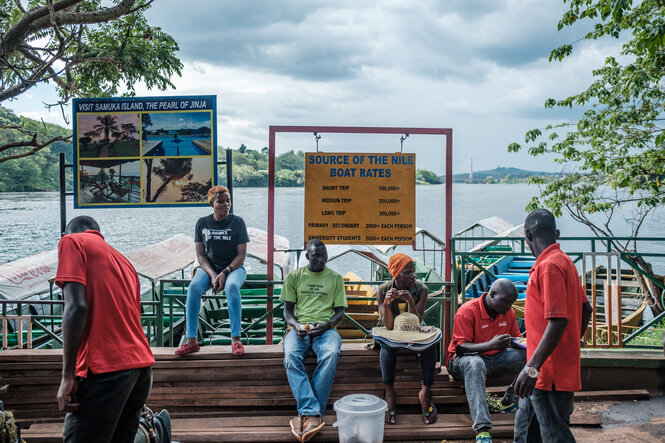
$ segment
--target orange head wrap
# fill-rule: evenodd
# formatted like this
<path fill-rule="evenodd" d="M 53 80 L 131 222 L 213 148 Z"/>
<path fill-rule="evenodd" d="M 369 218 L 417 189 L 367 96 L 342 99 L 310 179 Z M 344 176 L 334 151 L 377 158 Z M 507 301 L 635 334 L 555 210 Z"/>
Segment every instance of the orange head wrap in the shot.
<path fill-rule="evenodd" d="M 207 195 L 208 200 L 210 205 L 212 205 L 213 201 L 213 200 L 217 194 L 222 193 L 227 193 L 229 192 L 228 188 L 227 188 L 223 186 L 213 186 L 208 190 Z"/>
<path fill-rule="evenodd" d="M 395 278 L 403 271 L 406 266 L 413 262 L 413 259 L 407 255 L 402 253 L 396 253 L 390 257 L 388 265 L 388 270 L 392 277 Z"/>

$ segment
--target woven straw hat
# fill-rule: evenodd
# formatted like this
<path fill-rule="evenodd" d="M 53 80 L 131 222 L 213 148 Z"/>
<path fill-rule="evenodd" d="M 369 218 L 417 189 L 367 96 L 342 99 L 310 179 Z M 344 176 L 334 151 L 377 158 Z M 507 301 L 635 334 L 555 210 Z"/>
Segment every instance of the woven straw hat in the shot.
<path fill-rule="evenodd" d="M 394 342 L 413 343 L 422 342 L 426 342 L 434 338 L 440 331 L 438 328 L 431 326 L 420 326 L 420 322 L 417 315 L 407 312 L 403 312 L 394 318 L 393 329 L 389 330 L 384 327 L 377 327 L 372 329 L 372 335 L 385 338 Z"/>

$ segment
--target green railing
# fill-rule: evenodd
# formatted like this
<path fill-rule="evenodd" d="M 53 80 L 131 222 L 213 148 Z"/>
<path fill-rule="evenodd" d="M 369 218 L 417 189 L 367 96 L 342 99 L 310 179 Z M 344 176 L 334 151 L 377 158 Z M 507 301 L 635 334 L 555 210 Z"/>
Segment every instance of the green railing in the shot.
<path fill-rule="evenodd" d="M 494 280 L 495 277 L 490 268 L 504 257 L 517 256 L 534 258 L 526 246 L 524 237 L 505 237 L 501 238 L 480 236 L 478 237 L 453 237 L 451 243 L 451 253 L 454 266 L 453 273 L 454 296 L 452 301 L 453 311 L 457 310 L 459 303 L 464 301 L 466 285 L 479 274 L 485 274 Z M 589 271 L 602 264 L 604 260 L 595 259 L 599 256 L 607 257 L 609 269 L 612 265 L 610 254 L 615 257 L 614 267 L 619 271 L 627 268 L 639 274 L 660 289 L 659 299 L 661 306 L 665 306 L 665 284 L 657 276 L 643 268 L 630 258 L 638 257 L 648 261 L 655 258 L 660 261 L 665 261 L 665 253 L 641 252 L 624 252 L 613 250 L 611 244 L 614 241 L 634 243 L 638 245 L 646 243 L 657 243 L 659 249 L 665 250 L 665 237 L 561 237 L 559 241 L 564 249 L 572 242 L 588 244 L 588 251 L 575 245 L 578 250 L 566 252 L 576 264 L 582 262 L 582 267 L 586 271 L 585 257 L 591 258 L 592 267 Z M 665 318 L 664 311 L 625 337 L 621 333 L 621 320 L 617 324 L 617 332 L 613 332 L 611 321 L 608 327 L 607 345 L 597 345 L 594 334 L 590 343 L 586 346 L 605 347 L 646 348 L 661 348 L 661 345 L 634 344 L 635 339 Z M 458 244 L 469 241 L 495 241 L 498 245 L 507 244 L 517 245 L 517 250 L 503 251 L 499 248 L 489 251 L 470 252 L 457 250 Z M 498 260 L 494 261 L 483 260 L 491 255 Z M 597 306 L 592 302 L 595 320 Z M 616 340 L 612 339 L 616 334 Z"/>
<path fill-rule="evenodd" d="M 161 346 L 168 342 L 171 346 L 175 346 L 176 328 L 184 330 L 184 318 L 186 298 L 186 289 L 191 280 L 179 279 L 160 280 L 159 301 L 157 320 L 157 331 L 162 330 L 163 334 L 156 334 L 154 345 Z M 250 332 L 264 326 L 264 322 L 271 322 L 285 325 L 282 312 L 283 308 L 283 303 L 279 301 L 279 295 L 241 294 L 243 302 L 256 303 L 272 301 L 273 307 L 252 318 L 251 323 L 243 328 L 241 333 L 244 338 L 249 339 Z M 446 309 L 446 304 L 450 305 L 454 298 L 451 291 L 452 283 L 436 283 L 442 288 L 429 296 L 424 318 L 436 318 L 439 322 L 438 326 L 444 331 L 448 329 L 452 333 L 452 317 L 454 313 L 450 309 L 448 318 L 445 317 Z M 205 343 L 205 332 L 210 333 L 209 338 L 218 329 L 211 321 L 205 306 L 208 301 L 219 301 L 226 300 L 224 295 L 207 293 L 202 296 L 203 308 L 199 314 L 199 334 Z M 347 309 L 344 317 L 354 328 L 362 332 L 366 339 L 371 338 L 369 329 L 348 314 L 354 314 Z M 251 280 L 253 285 L 265 285 L 281 286 L 284 281 Z M 348 281 L 344 285 L 379 285 L 383 281 Z M 366 301 L 368 297 L 356 296 L 347 296 L 347 301 Z M 222 317 L 216 316 L 215 319 L 228 319 L 228 314 Z M 445 354 L 441 352 L 441 359 Z M 223 306 L 218 309 L 224 310 Z M 444 346 L 443 340 L 441 346 Z"/>
<path fill-rule="evenodd" d="M 38 347 L 60 347 L 62 343 L 62 309 L 65 301 L 60 299 L 24 300 L 0 300 L 1 312 L 0 318 L 11 318 L 18 316 L 23 318 L 22 322 L 30 322 L 30 328 L 32 332 L 32 342 L 30 348 L 36 343 Z M 160 303 L 156 301 L 141 301 L 142 310 L 141 319 L 145 328 L 147 338 L 152 341 L 157 333 L 156 325 L 158 317 L 157 313 Z M 28 347 L 27 333 L 28 327 L 19 327 L 18 320 L 7 320 L 7 330 L 0 331 L 1 335 L 7 335 L 8 348 L 14 348 L 19 347 L 19 341 Z M 21 331 L 20 338 L 17 331 Z"/>

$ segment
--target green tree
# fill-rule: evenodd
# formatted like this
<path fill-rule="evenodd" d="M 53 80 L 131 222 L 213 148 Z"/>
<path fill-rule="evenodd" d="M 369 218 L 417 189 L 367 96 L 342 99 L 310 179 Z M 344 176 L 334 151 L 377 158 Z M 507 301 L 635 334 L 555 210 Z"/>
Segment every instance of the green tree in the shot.
<path fill-rule="evenodd" d="M 422 169 L 418 169 L 416 172 L 416 182 L 424 184 L 442 184 L 441 179 L 433 172 L 428 170 Z"/>
<path fill-rule="evenodd" d="M 305 166 L 304 152 L 300 151 L 296 154 L 293 150 L 291 150 L 280 155 L 276 159 L 276 169 L 285 169 L 293 171 L 296 170 L 303 170 Z"/>
<path fill-rule="evenodd" d="M 618 217 L 625 218 L 633 236 L 637 236 L 647 216 L 665 203 L 665 190 L 662 185 L 665 175 L 665 136 L 663 124 L 665 108 L 665 4 L 660 0 L 643 0 L 639 2 L 628 0 L 569 0 L 569 7 L 558 24 L 559 30 L 583 20 L 591 21 L 594 26 L 584 39 L 594 40 L 606 37 L 624 40 L 619 56 L 608 56 L 603 66 L 593 71 L 594 80 L 586 90 L 563 99 L 548 99 L 545 103 L 546 108 L 581 108 L 584 112 L 578 121 L 552 125 L 527 132 L 524 144 L 512 143 L 508 149 L 513 152 L 526 148 L 532 156 L 553 155 L 564 173 L 547 183 L 541 177 L 530 180 L 541 185 L 541 195 L 530 202 L 528 210 L 544 205 L 559 215 L 565 210 L 576 220 L 586 225 L 598 236 L 615 236 L 612 221 Z M 642 279 L 642 286 L 651 302 L 661 311 L 660 291 L 651 281 Z M 573 45 L 566 44 L 551 51 L 550 60 L 562 60 L 573 52 Z M 615 250 L 630 252 L 637 250 L 637 243 L 610 240 L 611 247 Z M 650 273 L 653 267 L 643 259 L 634 255 L 633 260 L 635 265 Z"/>
<path fill-rule="evenodd" d="M 64 106 L 72 97 L 93 97 L 117 95 L 119 91 L 126 90 L 128 95 L 134 95 L 134 85 L 143 82 L 149 88 L 165 89 L 174 87 L 170 77 L 181 74 L 182 64 L 175 55 L 178 49 L 177 43 L 159 28 L 149 26 L 144 14 L 153 0 L 117 0 L 113 2 L 102 2 L 98 0 L 33 0 L 29 2 L 0 0 L 0 28 L 2 45 L 0 45 L 0 103 L 17 98 L 34 86 L 44 82 L 53 85 L 57 92 L 59 100 L 46 106 Z M 0 125 L 2 131 L 19 131 L 24 135 L 17 141 L 0 144 L 0 163 L 31 155 L 57 141 L 71 141 L 71 135 L 51 137 L 40 126 L 29 132 L 17 124 L 10 125 Z"/>

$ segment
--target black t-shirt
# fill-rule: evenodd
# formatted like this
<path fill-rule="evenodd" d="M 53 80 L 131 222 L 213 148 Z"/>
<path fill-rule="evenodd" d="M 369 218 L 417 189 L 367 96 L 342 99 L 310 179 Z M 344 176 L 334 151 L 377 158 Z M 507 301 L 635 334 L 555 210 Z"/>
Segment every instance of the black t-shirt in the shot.
<path fill-rule="evenodd" d="M 194 241 L 203 243 L 206 252 L 206 256 L 211 264 L 215 272 L 219 273 L 230 264 L 237 255 L 237 248 L 238 244 L 248 243 L 249 239 L 245 223 L 241 217 L 229 214 L 225 220 L 221 221 L 216 221 L 212 214 L 198 220 L 196 224 Z"/>

